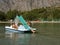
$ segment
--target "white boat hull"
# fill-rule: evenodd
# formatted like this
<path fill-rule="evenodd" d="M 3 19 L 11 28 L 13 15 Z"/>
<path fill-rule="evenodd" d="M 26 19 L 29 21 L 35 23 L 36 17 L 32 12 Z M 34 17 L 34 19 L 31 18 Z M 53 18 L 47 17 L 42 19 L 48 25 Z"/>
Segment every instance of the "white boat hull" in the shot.
<path fill-rule="evenodd" d="M 16 32 L 31 32 L 31 30 L 25 29 L 24 27 L 20 28 L 22 27 L 18 27 L 18 29 L 13 28 L 8 26 L 5 26 L 5 30 L 7 31 Z M 35 28 L 31 28 L 33 30 L 37 30 Z"/>

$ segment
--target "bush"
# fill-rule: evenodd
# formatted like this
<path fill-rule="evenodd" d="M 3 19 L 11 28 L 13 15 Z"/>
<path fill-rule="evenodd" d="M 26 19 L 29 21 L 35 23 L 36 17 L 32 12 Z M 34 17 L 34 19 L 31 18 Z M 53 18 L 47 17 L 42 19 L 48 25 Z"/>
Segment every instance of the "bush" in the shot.
<path fill-rule="evenodd" d="M 5 15 L 5 13 L 0 11 L 0 20 L 2 20 L 9 19 L 7 20 L 13 19 L 17 16 L 15 15 L 20 15 L 18 16 L 22 15 L 25 20 L 45 20 L 49 21 L 54 20 L 60 20 L 60 7 L 48 7 L 46 8 L 34 9 L 30 11 L 20 12 L 22 11 L 13 10 L 9 10 Z"/>
<path fill-rule="evenodd" d="M 0 19 L 1 21 L 5 21 L 6 20 L 6 16 L 4 12 L 0 11 Z"/>

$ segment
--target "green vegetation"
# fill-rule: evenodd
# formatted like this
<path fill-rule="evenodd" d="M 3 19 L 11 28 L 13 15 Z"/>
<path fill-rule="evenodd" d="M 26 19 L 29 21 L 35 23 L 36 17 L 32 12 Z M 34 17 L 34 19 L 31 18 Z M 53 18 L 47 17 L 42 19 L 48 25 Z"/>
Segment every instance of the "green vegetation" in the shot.
<path fill-rule="evenodd" d="M 60 20 L 60 7 L 45 7 L 47 8 L 34 9 L 30 11 L 21 12 L 21 11 L 14 10 L 10 10 L 6 13 L 5 13 L 1 11 L 0 12 L 0 20 L 4 21 L 7 20 L 13 19 L 17 16 L 15 15 L 22 15 L 25 19 L 26 20 L 38 20 L 51 21 L 53 20 L 58 21 Z"/>
<path fill-rule="evenodd" d="M 4 12 L 0 11 L 0 20 L 3 21 L 6 19 L 6 16 Z"/>

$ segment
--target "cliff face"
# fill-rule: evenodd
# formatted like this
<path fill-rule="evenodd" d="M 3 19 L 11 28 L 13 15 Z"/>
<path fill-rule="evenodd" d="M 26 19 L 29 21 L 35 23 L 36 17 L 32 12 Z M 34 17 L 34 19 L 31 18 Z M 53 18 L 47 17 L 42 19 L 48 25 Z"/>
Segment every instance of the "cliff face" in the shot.
<path fill-rule="evenodd" d="M 15 9 L 23 11 L 26 11 L 37 8 L 46 7 L 56 6 L 60 6 L 60 0 L 0 0 L 0 10 L 4 11 L 8 11 L 10 9 L 14 10 Z"/>

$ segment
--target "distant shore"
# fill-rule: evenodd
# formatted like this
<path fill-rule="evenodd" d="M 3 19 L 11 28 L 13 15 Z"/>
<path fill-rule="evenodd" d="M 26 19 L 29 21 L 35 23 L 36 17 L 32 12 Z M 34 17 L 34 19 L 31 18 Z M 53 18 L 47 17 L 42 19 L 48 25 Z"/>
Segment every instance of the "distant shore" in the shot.
<path fill-rule="evenodd" d="M 60 21 L 29 21 L 32 23 L 60 23 Z M 0 21 L 0 23 L 13 23 L 15 22 L 5 21 Z"/>
<path fill-rule="evenodd" d="M 31 23 L 60 23 L 60 21 L 31 21 Z"/>

